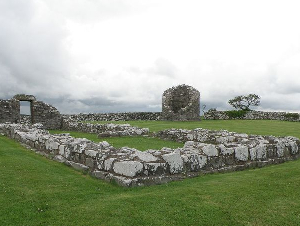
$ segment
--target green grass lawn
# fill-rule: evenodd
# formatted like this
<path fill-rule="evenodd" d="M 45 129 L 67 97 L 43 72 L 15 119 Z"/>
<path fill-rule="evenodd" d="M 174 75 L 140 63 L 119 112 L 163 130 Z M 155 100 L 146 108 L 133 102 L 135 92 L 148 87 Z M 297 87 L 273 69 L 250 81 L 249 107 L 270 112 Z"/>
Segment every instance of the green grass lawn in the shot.
<path fill-rule="evenodd" d="M 202 128 L 214 130 L 226 129 L 227 130 L 242 133 L 262 135 L 287 136 L 294 136 L 300 138 L 300 122 L 295 122 L 268 120 L 203 120 L 201 121 L 175 122 L 169 121 L 119 121 L 105 122 L 101 121 L 89 122 L 92 123 L 116 123 L 121 124 L 128 123 L 133 126 L 149 128 L 151 132 L 155 132 L 166 129 L 175 128 L 193 129 L 198 128 Z M 135 148 L 142 151 L 149 149 L 160 149 L 163 147 L 168 147 L 172 148 L 183 147 L 182 143 L 161 140 L 156 138 L 144 137 L 126 137 L 118 138 L 114 137 L 110 138 L 102 138 L 98 139 L 96 135 L 69 131 L 60 131 L 54 130 L 50 133 L 70 132 L 72 136 L 79 137 L 84 137 L 97 142 L 105 140 L 114 146 L 118 148 L 125 146 Z"/>
<path fill-rule="evenodd" d="M 200 121 L 175 122 L 171 121 L 113 121 L 109 122 L 99 121 L 88 122 L 91 123 L 116 123 L 121 124 L 128 123 L 133 126 L 149 128 L 151 132 L 155 132 L 166 129 L 175 128 L 181 128 L 190 129 L 201 128 L 215 130 L 225 129 L 225 130 L 242 133 L 263 135 L 286 136 L 295 136 L 300 138 L 300 122 L 294 122 L 271 120 L 202 120 Z"/>
<path fill-rule="evenodd" d="M 179 147 L 183 147 L 183 143 L 178 143 L 178 142 L 162 140 L 158 138 L 152 137 L 135 136 L 115 137 L 111 137 L 99 138 L 98 139 L 97 134 L 92 134 L 80 132 L 71 131 L 53 130 L 48 131 L 52 134 L 66 133 L 70 133 L 71 136 L 78 138 L 83 138 L 83 137 L 95 142 L 107 141 L 108 142 L 113 146 L 117 148 L 120 148 L 125 146 L 138 149 L 138 150 L 143 151 L 150 149 L 159 150 L 164 147 L 167 147 L 175 149 Z"/>
<path fill-rule="evenodd" d="M 231 173 L 208 175 L 167 184 L 148 187 L 128 188 L 119 187 L 113 184 L 92 178 L 62 164 L 49 160 L 26 149 L 16 142 L 0 135 L 0 225 L 24 225 L 28 226 L 35 225 L 62 225 L 66 226 L 81 225 L 160 225 L 279 225 L 299 225 L 300 219 L 300 160 L 253 170 L 249 170 Z"/>

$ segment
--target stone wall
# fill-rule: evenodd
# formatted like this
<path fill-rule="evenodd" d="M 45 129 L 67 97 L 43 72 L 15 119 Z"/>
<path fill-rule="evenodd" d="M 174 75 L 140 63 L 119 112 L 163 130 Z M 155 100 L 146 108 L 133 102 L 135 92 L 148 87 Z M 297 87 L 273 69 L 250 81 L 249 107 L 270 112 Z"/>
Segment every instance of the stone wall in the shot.
<path fill-rule="evenodd" d="M 147 128 L 142 128 L 134 127 L 129 124 L 111 124 L 113 123 L 105 124 L 98 124 L 84 123 L 78 122 L 69 118 L 64 118 L 62 126 L 62 130 L 77 131 L 88 133 L 93 133 L 98 134 L 99 137 L 106 137 L 125 136 L 129 136 L 148 135 L 149 133 L 149 129 Z"/>
<path fill-rule="evenodd" d="M 231 118 L 226 111 L 216 111 L 212 110 L 204 113 L 204 119 L 211 120 L 220 120 L 237 119 L 256 120 L 276 120 L 295 121 L 300 121 L 298 113 L 277 112 L 273 112 L 255 111 L 250 111 L 246 112 L 244 116 L 235 118 Z"/>
<path fill-rule="evenodd" d="M 161 119 L 161 112 L 127 112 L 123 113 L 94 113 L 82 114 L 84 113 L 78 114 L 74 114 L 64 115 L 64 117 L 67 117 L 77 121 L 121 121 L 142 120 L 154 120 L 156 121 Z"/>
<path fill-rule="evenodd" d="M 32 115 L 32 122 L 35 123 L 41 123 L 48 129 L 60 129 L 62 125 L 62 117 L 58 110 L 54 107 L 50 105 L 40 101 L 36 101 L 32 102 L 32 110 L 33 108 Z"/>
<path fill-rule="evenodd" d="M 240 143 L 247 142 L 250 140 L 261 140 L 266 138 L 264 137 L 266 137 L 270 140 L 271 138 L 274 139 L 276 138 L 272 136 L 264 136 L 253 135 L 241 134 L 234 132 L 230 132 L 226 130 L 212 130 L 206 129 L 198 128 L 193 130 L 181 129 L 169 129 L 157 132 L 154 136 L 167 140 L 171 140 L 179 142 L 183 142 L 190 141 L 200 142 L 213 144 L 232 143 L 230 144 L 236 143 Z"/>
<path fill-rule="evenodd" d="M 58 110 L 54 107 L 41 101 L 37 101 L 35 97 L 31 95 L 17 94 L 12 99 L 8 100 L 0 100 L 0 123 L 7 122 L 14 123 L 25 122 L 38 123 L 42 123 L 46 129 L 60 129 L 62 124 L 62 117 Z M 30 102 L 31 116 L 20 116 L 20 101 L 26 101 Z"/>
<path fill-rule="evenodd" d="M 183 140 L 188 140 L 185 144 L 183 148 L 172 149 L 168 148 L 163 148 L 160 150 L 149 150 L 142 152 L 132 148 L 124 147 L 119 149 L 112 147 L 109 143 L 105 142 L 95 143 L 83 138 L 76 138 L 72 137 L 67 134 L 51 135 L 48 131 L 41 129 L 37 126 L 31 126 L 19 124 L 0 124 L 0 132 L 27 145 L 43 155 L 71 166 L 77 169 L 83 170 L 98 178 L 110 181 L 113 180 L 123 186 L 139 186 L 164 183 L 169 181 L 181 179 L 207 173 L 233 171 L 265 166 L 299 158 L 299 151 L 300 139 L 293 137 L 255 136 L 251 135 L 233 133 L 226 131 L 213 131 L 198 129 L 192 131 L 186 130 L 167 130 L 160 133 L 161 137 Z"/>
<path fill-rule="evenodd" d="M 20 105 L 18 100 L 13 99 L 11 100 L 0 100 L 0 123 L 8 122 L 15 123 L 19 122 L 20 116 Z"/>
<path fill-rule="evenodd" d="M 180 121 L 195 120 L 200 120 L 200 95 L 199 91 L 190 86 L 184 85 L 180 85 L 175 87 L 170 88 L 163 93 L 162 100 L 162 120 Z"/>

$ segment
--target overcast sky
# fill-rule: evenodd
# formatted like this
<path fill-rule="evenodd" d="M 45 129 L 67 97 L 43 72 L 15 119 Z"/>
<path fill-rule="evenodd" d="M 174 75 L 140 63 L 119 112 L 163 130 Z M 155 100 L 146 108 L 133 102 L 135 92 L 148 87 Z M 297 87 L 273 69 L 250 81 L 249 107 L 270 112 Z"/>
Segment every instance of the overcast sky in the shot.
<path fill-rule="evenodd" d="M 256 110 L 270 110 L 300 112 L 300 0 L 137 0 L 0 0 L 0 99 L 8 99 L 18 93 L 33 94 L 38 99 L 51 104 L 63 113 L 100 112 L 161 111 L 161 97 L 164 90 L 180 84 L 189 84 L 201 92 L 201 104 L 206 104 L 207 108 L 230 109 L 227 101 L 235 96 L 253 93 L 261 95 L 261 106 Z"/>

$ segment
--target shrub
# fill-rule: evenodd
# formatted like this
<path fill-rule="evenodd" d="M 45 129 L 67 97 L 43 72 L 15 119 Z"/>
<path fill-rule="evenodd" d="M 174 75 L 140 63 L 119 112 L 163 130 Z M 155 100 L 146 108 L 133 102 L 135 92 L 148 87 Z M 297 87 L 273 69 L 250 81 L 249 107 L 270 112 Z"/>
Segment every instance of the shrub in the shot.
<path fill-rule="evenodd" d="M 245 110 L 231 110 L 229 111 L 225 111 L 225 113 L 230 119 L 243 118 L 244 118 L 245 114 L 249 111 Z"/>
<path fill-rule="evenodd" d="M 286 120 L 298 120 L 299 118 L 299 114 L 297 113 L 285 113 L 284 117 L 285 117 Z"/>

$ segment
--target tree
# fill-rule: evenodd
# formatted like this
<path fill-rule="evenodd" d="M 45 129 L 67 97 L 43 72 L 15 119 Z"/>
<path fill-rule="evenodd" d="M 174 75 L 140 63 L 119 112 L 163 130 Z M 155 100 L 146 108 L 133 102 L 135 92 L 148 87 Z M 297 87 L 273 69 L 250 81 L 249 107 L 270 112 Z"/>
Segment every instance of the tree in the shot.
<path fill-rule="evenodd" d="M 250 106 L 259 106 L 260 102 L 260 96 L 259 96 L 255 94 L 250 94 L 246 96 L 238 96 L 228 101 L 228 103 L 236 109 L 248 111 L 250 110 Z"/>

